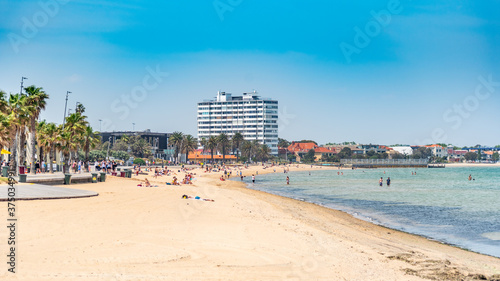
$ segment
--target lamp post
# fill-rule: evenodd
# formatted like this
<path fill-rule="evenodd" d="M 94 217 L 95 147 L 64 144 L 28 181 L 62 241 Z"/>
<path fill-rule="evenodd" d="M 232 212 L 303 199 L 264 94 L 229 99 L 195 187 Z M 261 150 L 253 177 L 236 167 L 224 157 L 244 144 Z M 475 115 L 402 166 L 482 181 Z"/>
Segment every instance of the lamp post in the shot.
<path fill-rule="evenodd" d="M 23 88 L 23 82 L 25 79 L 29 79 L 25 77 L 22 77 L 21 81 L 20 94 L 22 94 Z"/>
<path fill-rule="evenodd" d="M 100 122 L 100 128 L 99 132 L 102 132 L 102 128 L 101 123 L 102 125 L 102 119 L 97 120 Z"/>
<path fill-rule="evenodd" d="M 71 93 L 73 92 L 67 91 L 66 96 L 65 106 L 64 115 L 63 124 L 63 128 L 64 130 L 65 123 L 66 113 L 67 107 L 68 97 L 70 93 Z"/>
<path fill-rule="evenodd" d="M 135 123 L 132 123 L 133 127 L 133 131 L 135 131 Z"/>

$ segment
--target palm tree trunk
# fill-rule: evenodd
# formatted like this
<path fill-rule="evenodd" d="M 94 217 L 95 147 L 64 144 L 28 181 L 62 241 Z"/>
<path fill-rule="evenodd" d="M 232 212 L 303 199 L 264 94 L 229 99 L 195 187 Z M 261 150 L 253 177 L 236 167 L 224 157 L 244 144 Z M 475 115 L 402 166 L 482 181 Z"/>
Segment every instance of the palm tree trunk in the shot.
<path fill-rule="evenodd" d="M 30 132 L 31 130 L 30 135 L 31 139 L 30 140 L 30 153 L 31 151 L 30 159 L 31 167 L 30 174 L 34 174 L 36 173 L 35 166 L 35 160 L 36 150 L 35 146 L 36 142 L 36 119 L 32 118 L 31 121 Z M 41 160 L 43 159 L 39 158 L 40 163 L 41 165 Z"/>
<path fill-rule="evenodd" d="M 84 166 L 87 172 L 90 172 L 89 167 L 89 160 L 88 162 L 89 158 L 88 156 L 89 154 L 89 150 L 87 147 L 85 150 L 85 161 Z"/>
<path fill-rule="evenodd" d="M 14 137 L 14 140 L 12 144 L 11 150 L 10 169 L 12 171 L 13 171 L 15 176 L 19 175 L 18 174 L 17 169 L 18 166 L 17 159 L 18 136 L 17 132 Z"/>
<path fill-rule="evenodd" d="M 48 159 L 47 166 L 49 170 L 50 173 L 53 173 L 52 164 L 52 158 L 51 158 L 53 150 L 51 147 L 50 150 L 48 154 Z"/>
<path fill-rule="evenodd" d="M 65 174 L 70 173 L 69 169 L 70 153 L 71 152 L 67 152 L 63 153 L 64 156 L 64 161 L 65 159 L 63 166 L 63 173 Z"/>
<path fill-rule="evenodd" d="M 19 161 L 20 165 L 24 165 L 26 168 L 28 163 L 25 164 L 26 158 L 26 147 L 25 143 L 26 141 L 26 137 L 25 128 L 23 127 L 22 131 L 21 129 L 19 144 L 20 150 Z"/>

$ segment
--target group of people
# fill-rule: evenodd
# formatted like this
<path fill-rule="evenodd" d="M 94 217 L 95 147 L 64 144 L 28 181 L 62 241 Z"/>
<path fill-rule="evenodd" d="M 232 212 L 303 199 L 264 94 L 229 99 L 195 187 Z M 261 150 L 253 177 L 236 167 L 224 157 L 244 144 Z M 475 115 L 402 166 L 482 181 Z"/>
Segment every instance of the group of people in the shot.
<path fill-rule="evenodd" d="M 95 171 L 103 171 L 107 173 L 115 172 L 118 165 L 116 161 L 109 161 L 102 160 L 104 161 L 95 161 L 94 166 Z M 80 171 L 81 165 L 81 163 L 79 163 L 78 166 L 79 171 Z"/>
<path fill-rule="evenodd" d="M 386 181 L 387 186 L 390 186 L 391 182 L 390 177 L 388 177 Z M 379 186 L 383 186 L 383 183 L 384 181 L 382 176 L 379 181 Z"/>

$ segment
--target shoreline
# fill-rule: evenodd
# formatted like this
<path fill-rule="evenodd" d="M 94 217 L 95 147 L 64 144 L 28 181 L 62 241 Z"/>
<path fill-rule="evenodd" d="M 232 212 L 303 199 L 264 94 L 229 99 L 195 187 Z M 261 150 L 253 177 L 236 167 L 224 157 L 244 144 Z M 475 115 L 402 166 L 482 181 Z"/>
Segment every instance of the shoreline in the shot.
<path fill-rule="evenodd" d="M 347 211 L 333 207 L 326 206 L 320 203 L 318 203 L 304 199 L 289 197 L 283 195 L 271 193 L 264 190 L 254 189 L 250 187 L 250 183 L 244 183 L 245 188 L 256 191 L 263 192 L 270 195 L 277 196 L 298 201 L 312 204 L 316 206 L 345 213 L 353 218 L 378 226 L 383 227 L 387 229 L 421 237 L 425 239 L 460 249 L 470 252 L 495 258 L 500 259 L 500 256 L 496 256 L 491 254 L 479 252 L 461 245 L 448 242 L 431 237 L 424 234 L 414 233 L 392 227 L 381 222 L 377 222 L 378 220 L 368 216 L 362 215 L 357 216 L 358 210 Z M 500 163 L 499 165 L 491 166 L 489 164 L 481 163 L 477 166 L 482 167 L 493 167 L 500 168 Z M 456 165 L 456 167 L 471 167 L 470 164 L 465 164 L 463 165 Z M 337 168 L 332 168 L 329 170 L 337 170 Z M 340 168 L 343 169 L 350 170 L 350 168 Z M 264 174 L 271 174 L 273 173 L 267 172 Z M 403 168 L 393 168 L 396 169 L 405 169 Z M 312 169 L 307 169 L 304 171 L 311 170 Z M 237 179 L 233 181 L 239 182 Z"/>
<path fill-rule="evenodd" d="M 77 188 L 99 192 L 100 196 L 82 199 L 19 202 L 21 236 L 19 249 L 20 267 L 19 280 L 285 280 L 289 279 L 316 280 L 426 280 L 430 278 L 441 280 L 471 280 L 483 274 L 492 280 L 494 275 L 500 276 L 500 259 L 472 252 L 358 219 L 347 213 L 318 205 L 247 188 L 245 184 L 237 181 L 219 181 L 220 173 L 205 174 L 196 168 L 197 175 L 193 185 L 167 186 L 168 177 L 150 180 L 159 187 L 148 188 L 135 186 L 146 175 L 131 179 L 109 177 L 105 183 L 93 184 L 79 184 Z M 216 202 L 180 199 L 183 194 L 212 199 Z M 274 169 L 264 170 L 260 166 L 244 170 L 244 176 L 259 169 L 259 176 Z M 312 169 L 301 166 L 290 171 Z M 5 232 L 0 232 L 0 239 L 6 239 Z"/>

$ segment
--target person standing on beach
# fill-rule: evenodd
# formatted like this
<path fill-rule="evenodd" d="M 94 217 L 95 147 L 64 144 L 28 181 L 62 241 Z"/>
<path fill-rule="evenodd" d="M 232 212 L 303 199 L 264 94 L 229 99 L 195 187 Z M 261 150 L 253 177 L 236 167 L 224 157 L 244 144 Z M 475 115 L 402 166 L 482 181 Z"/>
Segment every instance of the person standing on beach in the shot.
<path fill-rule="evenodd" d="M 252 174 L 252 182 L 255 183 L 255 175 Z"/>
<path fill-rule="evenodd" d="M 390 186 L 390 181 L 391 183 L 390 177 L 388 177 L 386 182 L 388 187 Z"/>
<path fill-rule="evenodd" d="M 286 180 L 288 186 L 289 184 L 289 177 L 287 175 Z"/>
<path fill-rule="evenodd" d="M 382 188 L 383 184 L 383 177 L 381 177 L 379 181 L 379 186 L 381 186 Z"/>

